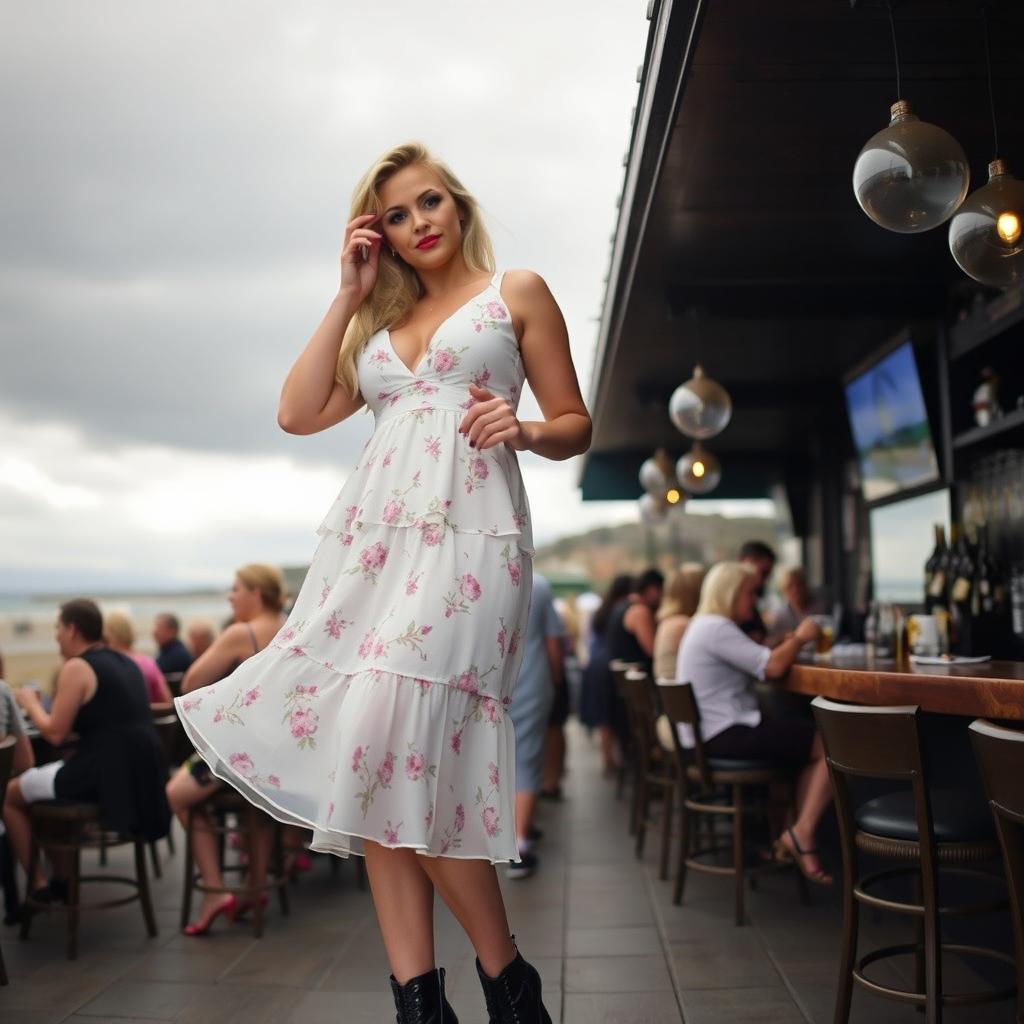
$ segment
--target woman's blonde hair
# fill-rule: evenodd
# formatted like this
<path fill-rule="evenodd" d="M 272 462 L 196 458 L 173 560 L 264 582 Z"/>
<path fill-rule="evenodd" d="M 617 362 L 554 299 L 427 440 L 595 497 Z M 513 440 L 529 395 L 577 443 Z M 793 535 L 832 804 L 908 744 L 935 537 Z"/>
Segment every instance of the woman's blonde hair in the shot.
<path fill-rule="evenodd" d="M 696 615 L 714 614 L 732 619 L 736 598 L 744 582 L 755 574 L 753 568 L 741 562 L 721 562 L 712 567 L 705 578 L 701 591 L 701 596 Z"/>
<path fill-rule="evenodd" d="M 272 611 L 281 611 L 286 595 L 283 575 L 278 568 L 266 564 L 256 563 L 251 563 L 237 570 L 235 575 L 247 589 L 258 591 L 264 607 Z"/>
<path fill-rule="evenodd" d="M 693 616 L 698 606 L 703 582 L 706 574 L 706 568 L 698 563 L 685 563 L 678 569 L 671 573 L 665 585 L 663 599 L 656 615 L 658 621 L 677 615 Z"/>
<path fill-rule="evenodd" d="M 352 196 L 350 220 L 365 214 L 383 213 L 380 191 L 382 185 L 397 172 L 408 166 L 422 164 L 434 171 L 455 201 L 462 225 L 462 254 L 467 268 L 473 272 L 493 274 L 495 267 L 492 243 L 483 223 L 478 203 L 447 166 L 431 154 L 423 144 L 413 141 L 395 147 L 376 160 L 357 185 Z M 358 391 L 357 360 L 368 339 L 376 332 L 401 321 L 424 292 L 414 269 L 398 257 L 392 257 L 386 244 L 381 247 L 376 281 L 372 290 L 353 315 L 341 344 L 336 372 L 336 380 L 346 386 L 354 398 Z"/>
<path fill-rule="evenodd" d="M 130 619 L 124 612 L 114 610 L 107 613 L 103 618 L 103 630 L 108 643 L 112 642 L 129 650 L 133 648 L 135 640 L 134 628 Z"/>

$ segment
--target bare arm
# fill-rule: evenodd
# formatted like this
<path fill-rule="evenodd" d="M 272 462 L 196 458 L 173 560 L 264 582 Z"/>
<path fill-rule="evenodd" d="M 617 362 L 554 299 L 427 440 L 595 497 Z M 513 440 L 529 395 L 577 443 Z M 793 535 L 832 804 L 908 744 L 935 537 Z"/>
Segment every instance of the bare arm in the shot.
<path fill-rule="evenodd" d="M 34 753 L 28 736 L 24 735 L 19 736 L 15 744 L 12 768 L 12 775 L 17 775 L 35 765 Z"/>
<path fill-rule="evenodd" d="M 62 667 L 57 678 L 54 700 L 49 714 L 44 709 L 36 692 L 23 687 L 16 691 L 16 698 L 44 739 L 53 746 L 59 746 L 72 731 L 74 721 L 80 708 L 95 694 L 97 682 L 95 674 L 91 667 L 82 658 L 69 658 Z"/>
<path fill-rule="evenodd" d="M 344 336 L 353 315 L 370 292 L 376 280 L 382 235 L 369 227 L 379 219 L 371 214 L 355 218 L 347 227 L 341 257 L 341 284 L 338 292 L 312 337 L 286 377 L 279 402 L 278 423 L 288 433 L 303 435 L 322 431 L 349 417 L 364 404 L 363 396 L 350 394 L 346 387 L 335 379 L 338 357 Z M 363 259 L 364 248 L 370 257 Z"/>
<path fill-rule="evenodd" d="M 807 642 L 816 639 L 819 631 L 816 623 L 809 618 L 800 623 L 793 635 L 785 639 L 774 648 L 765 669 L 765 679 L 778 679 L 785 675 L 795 660 L 802 646 Z"/>
<path fill-rule="evenodd" d="M 552 683 L 557 688 L 563 685 L 564 681 L 563 676 L 563 639 L 561 635 L 545 636 L 545 645 Z"/>
<path fill-rule="evenodd" d="M 184 694 L 211 684 L 224 677 L 236 663 L 252 653 L 252 643 L 248 635 L 248 631 L 242 623 L 234 623 L 217 636 L 213 643 L 188 669 L 182 681 L 181 692 Z"/>
<path fill-rule="evenodd" d="M 506 273 L 503 283 L 514 319 L 520 320 L 519 346 L 529 384 L 545 417 L 544 421 L 519 421 L 508 400 L 494 397 L 489 391 L 471 386 L 470 393 L 478 402 L 467 413 L 460 428 L 476 446 L 483 450 L 503 441 L 516 450 L 529 450 L 551 460 L 564 460 L 586 451 L 590 446 L 592 423 L 581 394 L 570 351 L 567 329 L 561 312 L 543 279 L 531 271 L 519 270 Z"/>

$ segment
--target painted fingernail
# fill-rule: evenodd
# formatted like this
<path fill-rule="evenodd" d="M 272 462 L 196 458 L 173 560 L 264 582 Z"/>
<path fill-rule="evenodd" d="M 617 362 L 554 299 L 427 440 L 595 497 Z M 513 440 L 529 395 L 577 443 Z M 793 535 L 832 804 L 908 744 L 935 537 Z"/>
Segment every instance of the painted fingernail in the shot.
<path fill-rule="evenodd" d="M 475 448 L 475 442 L 472 440 L 470 440 L 469 443 L 470 447 Z"/>

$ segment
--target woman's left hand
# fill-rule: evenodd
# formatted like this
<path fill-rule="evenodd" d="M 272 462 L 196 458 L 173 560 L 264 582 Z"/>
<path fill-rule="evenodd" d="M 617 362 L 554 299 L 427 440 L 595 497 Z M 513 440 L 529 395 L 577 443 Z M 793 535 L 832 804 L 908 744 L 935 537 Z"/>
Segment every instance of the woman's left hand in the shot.
<path fill-rule="evenodd" d="M 516 451 L 526 450 L 530 445 L 525 430 L 508 399 L 494 396 L 489 390 L 470 384 L 469 391 L 474 403 L 465 416 L 459 428 L 460 432 L 466 435 L 471 446 L 479 450 L 485 450 L 503 442 Z"/>
<path fill-rule="evenodd" d="M 19 686 L 14 691 L 15 700 L 21 708 L 27 711 L 34 706 L 40 706 L 40 701 L 39 694 L 33 689 L 27 686 Z"/>

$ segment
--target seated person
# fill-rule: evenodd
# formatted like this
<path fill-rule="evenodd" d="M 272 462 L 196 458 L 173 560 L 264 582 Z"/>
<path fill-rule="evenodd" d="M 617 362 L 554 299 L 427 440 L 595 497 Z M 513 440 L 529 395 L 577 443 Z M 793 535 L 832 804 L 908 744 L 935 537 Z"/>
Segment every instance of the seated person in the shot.
<path fill-rule="evenodd" d="M 207 620 L 198 620 L 190 624 L 187 631 L 187 645 L 191 652 L 193 659 L 198 659 L 209 649 L 215 638 L 215 633 L 212 625 Z"/>
<path fill-rule="evenodd" d="M 739 554 L 739 562 L 747 566 L 753 573 L 756 579 L 754 600 L 748 618 L 740 624 L 742 631 L 758 643 L 766 643 L 774 647 L 774 642 L 768 638 L 768 632 L 758 606 L 760 600 L 764 598 L 767 586 L 776 565 L 776 554 L 770 546 L 758 540 L 749 540 L 742 545 Z"/>
<path fill-rule="evenodd" d="M 806 574 L 801 567 L 790 567 L 782 573 L 779 589 L 785 603 L 773 620 L 771 630 L 773 635 L 783 636 L 794 631 L 801 621 L 808 617 L 813 611 L 808 588 Z"/>
<path fill-rule="evenodd" d="M 657 623 L 654 639 L 653 670 L 656 679 L 674 679 L 678 651 L 684 632 L 699 603 L 701 587 L 707 570 L 698 563 L 686 563 L 668 577 L 661 603 L 655 616 Z"/>
<path fill-rule="evenodd" d="M 13 692 L 4 679 L 4 660 L 0 654 L 0 743 L 11 736 L 17 737 L 16 741 L 11 773 L 12 777 L 20 774 L 28 768 L 34 766 L 34 754 L 23 724 L 22 717 Z M 4 831 L 0 826 L 0 835 Z"/>
<path fill-rule="evenodd" d="M 113 611 L 107 614 L 104 621 L 104 635 L 106 642 L 112 649 L 128 656 L 139 666 L 145 683 L 149 702 L 153 705 L 166 705 L 170 709 L 172 698 L 166 679 L 153 658 L 133 649 L 135 640 L 134 629 L 128 616 L 121 612 Z"/>
<path fill-rule="evenodd" d="M 103 620 L 99 607 L 89 599 L 74 599 L 61 606 L 56 625 L 56 639 L 65 661 L 59 672 L 51 712 L 45 710 L 36 691 L 21 686 L 15 697 L 45 741 L 59 747 L 73 731 L 78 736 L 75 751 L 65 760 L 30 768 L 8 785 L 3 815 L 16 856 L 27 872 L 31 842 L 30 803 L 54 799 L 97 803 L 104 827 L 125 836 L 151 841 L 167 836 L 170 814 L 164 791 L 168 768 L 137 665 L 131 659 L 103 644 Z M 53 897 L 41 864 L 28 882 L 34 895 L 43 900 Z"/>
<path fill-rule="evenodd" d="M 774 845 L 779 859 L 793 859 L 806 878 L 822 884 L 832 884 L 832 877 L 824 871 L 815 852 L 815 831 L 832 795 L 821 741 L 813 724 L 803 719 L 772 718 L 762 715 L 753 681 L 784 677 L 804 643 L 817 639 L 818 627 L 811 618 L 799 623 L 793 636 L 784 640 L 773 649 L 753 641 L 739 626 L 751 619 L 759 580 L 756 572 L 739 562 L 724 562 L 712 567 L 703 585 L 700 604 L 683 637 L 678 658 L 675 679 L 691 684 L 700 713 L 701 731 L 707 756 L 716 758 L 773 761 L 798 771 L 797 804 L 791 826 L 784 829 Z M 680 726 L 680 738 L 685 746 L 694 746 L 690 729 Z"/>
<path fill-rule="evenodd" d="M 180 637 L 180 623 L 177 617 L 170 613 L 161 613 L 155 617 L 152 635 L 158 649 L 155 660 L 162 673 L 166 675 L 186 672 L 192 662 L 192 656 Z"/>

